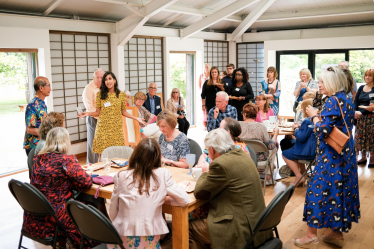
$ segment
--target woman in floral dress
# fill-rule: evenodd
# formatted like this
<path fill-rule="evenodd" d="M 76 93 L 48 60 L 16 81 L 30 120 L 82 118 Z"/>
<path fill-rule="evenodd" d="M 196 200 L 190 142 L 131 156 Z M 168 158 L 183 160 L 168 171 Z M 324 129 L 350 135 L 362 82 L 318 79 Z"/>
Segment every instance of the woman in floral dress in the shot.
<path fill-rule="evenodd" d="M 349 85 L 343 72 L 339 67 L 330 67 L 327 71 L 323 71 L 320 77 L 319 86 L 319 93 L 329 96 L 319 117 L 318 112 L 310 106 L 305 110 L 315 125 L 315 130 L 316 136 L 320 138 L 319 151 L 317 155 L 316 164 L 311 181 L 308 186 L 306 197 L 303 217 L 303 221 L 307 222 L 308 227 L 306 235 L 300 239 L 295 239 L 295 245 L 305 248 L 310 244 L 318 244 L 317 229 L 326 228 L 333 229 L 328 235 L 323 235 L 322 238 L 325 242 L 341 247 L 344 243 L 343 232 L 349 232 L 352 226 L 352 221 L 357 223 L 360 216 L 360 210 L 359 191 L 356 158 L 356 154 L 354 150 L 354 143 L 352 133 L 354 116 L 354 112 L 352 100 L 346 96 L 346 92 Z M 338 154 L 333 148 L 324 141 L 331 133 L 334 127 L 336 127 L 351 136 L 344 148 L 342 153 Z M 340 106 L 345 116 L 343 121 Z"/>
<path fill-rule="evenodd" d="M 273 67 L 269 67 L 267 70 L 267 80 L 263 80 L 261 83 L 262 88 L 262 92 L 258 95 L 264 94 L 267 99 L 269 99 L 269 104 L 275 116 L 278 116 L 279 110 L 279 100 L 281 93 L 281 84 L 279 80 L 277 79 L 278 75 L 277 70 Z"/>

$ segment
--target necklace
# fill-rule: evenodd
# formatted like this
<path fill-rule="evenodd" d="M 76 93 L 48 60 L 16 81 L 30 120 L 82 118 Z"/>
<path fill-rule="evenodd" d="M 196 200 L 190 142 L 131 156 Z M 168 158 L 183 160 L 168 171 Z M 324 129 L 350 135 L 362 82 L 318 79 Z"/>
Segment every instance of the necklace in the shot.
<path fill-rule="evenodd" d="M 165 136 L 168 141 L 174 134 L 176 130 L 174 130 L 174 131 L 170 137 L 167 137 Z"/>
<path fill-rule="evenodd" d="M 274 78 L 271 83 L 269 79 L 268 81 L 268 84 L 272 84 L 275 80 Z"/>

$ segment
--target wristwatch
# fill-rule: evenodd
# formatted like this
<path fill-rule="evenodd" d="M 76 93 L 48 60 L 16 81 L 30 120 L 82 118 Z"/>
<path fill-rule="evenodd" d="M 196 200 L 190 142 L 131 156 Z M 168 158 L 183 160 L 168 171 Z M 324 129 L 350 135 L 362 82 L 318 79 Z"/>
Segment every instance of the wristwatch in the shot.
<path fill-rule="evenodd" d="M 171 167 L 174 161 L 172 159 L 170 162 L 170 165 Z"/>

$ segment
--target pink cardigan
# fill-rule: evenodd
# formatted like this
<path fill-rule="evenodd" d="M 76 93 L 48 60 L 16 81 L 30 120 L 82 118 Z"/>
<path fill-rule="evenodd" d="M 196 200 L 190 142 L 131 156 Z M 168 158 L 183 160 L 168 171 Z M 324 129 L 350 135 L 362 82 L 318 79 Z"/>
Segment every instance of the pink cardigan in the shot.
<path fill-rule="evenodd" d="M 135 187 L 131 188 L 127 186 L 133 181 L 133 170 L 123 171 L 121 173 L 114 176 L 114 188 L 109 207 L 109 215 L 120 236 L 149 236 L 165 234 L 169 232 L 165 221 L 162 215 L 162 206 L 165 200 L 166 194 L 172 198 L 171 203 L 174 206 L 187 206 L 189 202 L 188 194 L 172 179 L 170 171 L 165 168 L 158 168 L 153 171 L 158 176 L 159 186 L 158 190 L 152 191 L 155 186 L 155 182 L 151 176 L 150 195 L 149 197 L 145 192 L 141 196 L 138 192 L 138 188 Z"/>
<path fill-rule="evenodd" d="M 263 120 L 269 120 L 270 115 L 271 116 L 274 116 L 273 110 L 270 107 L 268 111 L 266 114 L 266 119 Z M 258 111 L 255 121 L 261 123 L 262 123 L 263 119 L 262 120 L 262 116 L 260 112 L 261 111 Z"/>

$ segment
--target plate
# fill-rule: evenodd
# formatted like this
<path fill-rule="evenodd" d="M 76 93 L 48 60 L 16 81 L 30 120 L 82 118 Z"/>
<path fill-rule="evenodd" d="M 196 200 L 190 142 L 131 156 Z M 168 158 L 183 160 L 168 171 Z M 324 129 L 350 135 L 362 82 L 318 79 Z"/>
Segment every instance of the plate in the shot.
<path fill-rule="evenodd" d="M 283 128 L 280 130 L 285 131 L 295 131 L 291 128 Z"/>

